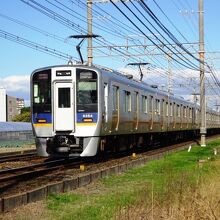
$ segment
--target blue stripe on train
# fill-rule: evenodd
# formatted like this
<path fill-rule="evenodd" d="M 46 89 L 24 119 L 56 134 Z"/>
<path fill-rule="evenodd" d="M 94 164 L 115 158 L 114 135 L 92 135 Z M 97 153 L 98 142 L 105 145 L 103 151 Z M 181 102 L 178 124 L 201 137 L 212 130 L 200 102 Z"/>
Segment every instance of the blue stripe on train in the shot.
<path fill-rule="evenodd" d="M 47 121 L 44 123 L 52 123 L 52 117 L 51 113 L 34 113 L 36 114 L 32 114 L 32 122 L 35 123 L 39 123 L 38 120 L 41 120 L 45 119 Z"/>
<path fill-rule="evenodd" d="M 82 122 L 87 123 L 87 122 L 82 121 L 85 119 L 91 119 L 93 120 L 89 123 L 93 122 L 93 123 L 97 122 L 98 118 L 98 113 L 77 113 L 77 123 L 84 123 Z"/>
<path fill-rule="evenodd" d="M 83 121 L 85 118 L 88 119 L 92 119 L 92 122 L 95 123 L 97 122 L 98 118 L 98 113 L 77 113 L 77 123 L 83 123 L 81 122 L 87 123 Z M 39 123 L 38 120 L 42 120 L 44 119 L 47 121 L 44 123 L 52 123 L 52 117 L 51 113 L 38 113 L 36 114 L 32 114 L 32 122 L 35 123 Z"/>

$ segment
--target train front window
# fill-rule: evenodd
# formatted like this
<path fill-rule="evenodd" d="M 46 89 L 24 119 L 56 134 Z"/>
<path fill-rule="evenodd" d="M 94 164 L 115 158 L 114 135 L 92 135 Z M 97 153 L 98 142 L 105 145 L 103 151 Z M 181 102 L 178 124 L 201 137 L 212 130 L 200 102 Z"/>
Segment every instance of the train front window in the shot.
<path fill-rule="evenodd" d="M 33 112 L 36 113 L 42 113 L 51 112 L 51 72 L 50 70 L 46 70 L 44 71 L 38 72 L 33 75 Z"/>
<path fill-rule="evenodd" d="M 77 69 L 77 111 L 80 112 L 97 112 L 97 105 L 98 101 L 97 92 L 97 74 L 93 71 L 87 70 Z"/>

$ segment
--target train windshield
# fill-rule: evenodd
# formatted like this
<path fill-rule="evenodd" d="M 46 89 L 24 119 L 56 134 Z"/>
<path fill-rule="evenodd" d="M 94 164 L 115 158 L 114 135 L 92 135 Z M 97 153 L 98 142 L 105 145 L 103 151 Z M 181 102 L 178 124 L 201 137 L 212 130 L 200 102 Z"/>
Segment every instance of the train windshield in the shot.
<path fill-rule="evenodd" d="M 98 101 L 97 96 L 97 73 L 93 71 L 89 70 L 76 69 L 78 70 L 76 71 L 77 77 L 77 112 L 97 112 L 98 109 L 97 104 Z"/>
<path fill-rule="evenodd" d="M 33 113 L 50 113 L 51 111 L 51 70 L 44 70 L 46 71 L 41 71 L 34 74 L 33 77 Z"/>

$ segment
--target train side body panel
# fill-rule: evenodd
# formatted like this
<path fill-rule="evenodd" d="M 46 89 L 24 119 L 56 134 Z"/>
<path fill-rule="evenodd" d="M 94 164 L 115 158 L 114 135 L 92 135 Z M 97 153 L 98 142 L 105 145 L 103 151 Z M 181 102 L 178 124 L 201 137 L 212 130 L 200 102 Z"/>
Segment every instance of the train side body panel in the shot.
<path fill-rule="evenodd" d="M 181 132 L 186 134 L 190 131 L 199 132 L 200 124 L 200 113 L 198 105 L 151 87 L 145 83 L 131 79 L 119 73 L 101 68 L 78 65 L 73 66 L 57 66 L 40 69 L 34 71 L 31 77 L 32 121 L 38 152 L 42 156 L 80 156 L 84 157 L 96 155 L 99 150 L 104 150 L 107 139 L 110 143 L 120 137 L 130 139 L 134 142 L 141 143 L 144 137 L 152 137 L 148 134 L 173 134 Z M 218 129 L 220 125 L 220 117 L 218 112 L 211 110 L 207 110 L 207 129 Z M 130 137 L 134 137 L 135 141 Z"/>

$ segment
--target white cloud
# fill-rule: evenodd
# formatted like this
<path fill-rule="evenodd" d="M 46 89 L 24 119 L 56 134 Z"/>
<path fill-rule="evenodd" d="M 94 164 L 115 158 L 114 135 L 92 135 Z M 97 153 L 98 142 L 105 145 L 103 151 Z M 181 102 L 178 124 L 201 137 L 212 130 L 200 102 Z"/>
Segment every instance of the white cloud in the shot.
<path fill-rule="evenodd" d="M 28 75 L 22 75 L 20 76 L 9 76 L 4 78 L 0 78 L 0 87 L 1 87 L 5 88 L 7 92 L 14 92 L 29 93 L 30 89 L 30 76 Z"/>
<path fill-rule="evenodd" d="M 8 76 L 4 78 L 0 78 L 0 87 L 4 88 L 6 89 L 6 93 L 7 95 L 19 98 L 23 98 L 25 101 L 25 106 L 29 106 L 30 104 L 30 76 L 28 75 L 20 75 L 18 76 Z"/>

